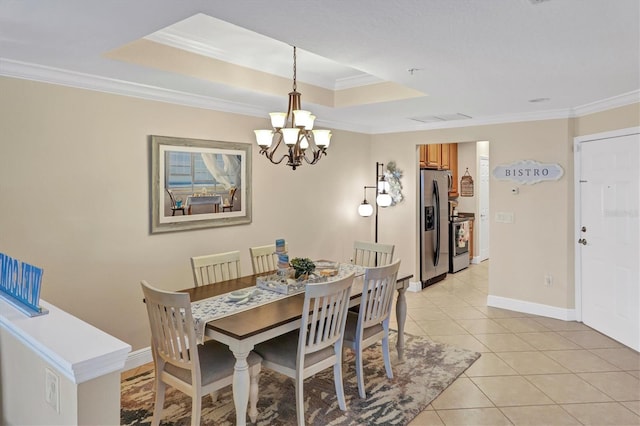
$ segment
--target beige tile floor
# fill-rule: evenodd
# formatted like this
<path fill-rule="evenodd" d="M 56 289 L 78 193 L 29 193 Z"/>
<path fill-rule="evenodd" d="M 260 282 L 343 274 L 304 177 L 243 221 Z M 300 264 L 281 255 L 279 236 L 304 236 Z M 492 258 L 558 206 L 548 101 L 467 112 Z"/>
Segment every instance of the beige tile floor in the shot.
<path fill-rule="evenodd" d="M 560 425 L 640 425 L 640 354 L 577 322 L 568 322 L 495 308 L 486 307 L 488 283 L 488 261 L 448 276 L 447 279 L 418 293 L 407 293 L 408 313 L 405 329 L 408 333 L 427 336 L 434 340 L 481 352 L 482 356 L 448 388 L 411 422 L 410 426 L 451 425 L 533 425 L 537 426 Z M 123 379 L 153 368 L 151 363 L 123 373 Z"/>
<path fill-rule="evenodd" d="M 640 425 L 640 354 L 578 322 L 568 322 L 495 308 L 486 307 L 488 281 L 488 261 L 450 275 L 445 280 L 418 293 L 407 293 L 408 309 L 406 332 L 426 336 L 434 340 L 481 352 L 482 356 L 448 388 L 411 422 L 410 426 L 450 425 Z"/>

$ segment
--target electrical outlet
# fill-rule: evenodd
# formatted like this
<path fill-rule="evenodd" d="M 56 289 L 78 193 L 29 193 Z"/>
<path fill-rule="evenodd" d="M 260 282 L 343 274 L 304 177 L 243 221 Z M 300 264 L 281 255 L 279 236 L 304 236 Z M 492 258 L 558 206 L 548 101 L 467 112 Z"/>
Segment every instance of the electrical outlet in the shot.
<path fill-rule="evenodd" d="M 551 287 L 553 283 L 553 279 L 551 275 L 550 274 L 546 274 L 544 278 L 545 286 L 550 287 Z"/>
<path fill-rule="evenodd" d="M 59 382 L 59 376 L 54 372 L 48 368 L 45 367 L 45 402 L 51 406 L 58 414 L 60 411 L 60 407 Z"/>

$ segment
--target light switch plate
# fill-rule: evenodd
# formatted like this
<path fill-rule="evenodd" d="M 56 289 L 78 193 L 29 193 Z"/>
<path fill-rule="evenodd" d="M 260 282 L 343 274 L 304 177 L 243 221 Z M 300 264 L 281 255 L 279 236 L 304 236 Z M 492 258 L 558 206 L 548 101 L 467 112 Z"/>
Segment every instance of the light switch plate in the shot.
<path fill-rule="evenodd" d="M 514 223 L 514 213 L 512 212 L 497 212 L 495 216 L 495 222 L 500 223 L 510 223 L 508 224 Z"/>

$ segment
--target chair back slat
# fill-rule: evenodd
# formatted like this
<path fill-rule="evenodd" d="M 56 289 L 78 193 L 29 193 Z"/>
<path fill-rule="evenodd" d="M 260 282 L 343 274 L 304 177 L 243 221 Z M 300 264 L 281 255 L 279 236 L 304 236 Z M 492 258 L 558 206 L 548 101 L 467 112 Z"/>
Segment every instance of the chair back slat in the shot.
<path fill-rule="evenodd" d="M 352 273 L 343 279 L 324 283 L 307 284 L 305 291 L 305 298 L 303 312 L 309 312 L 308 316 L 303 314 L 298 349 L 298 363 L 304 363 L 304 355 L 324 349 L 336 343 L 343 335 L 354 274 Z"/>
<path fill-rule="evenodd" d="M 202 256 L 192 257 L 191 260 L 195 286 L 217 283 L 218 282 L 237 278 L 241 276 L 240 263 L 240 251 L 238 251 Z"/>
<path fill-rule="evenodd" d="M 253 247 L 250 248 L 250 254 L 252 261 L 253 273 L 256 274 L 271 271 L 275 271 L 277 268 L 278 261 L 275 244 Z M 288 244 L 285 242 L 285 251 L 288 251 Z"/>
<path fill-rule="evenodd" d="M 355 241 L 354 245 L 353 264 L 367 267 L 371 267 L 387 265 L 393 263 L 394 245 L 359 241 Z"/>
<path fill-rule="evenodd" d="M 381 323 L 389 317 L 393 302 L 393 297 L 397 279 L 398 272 L 400 264 L 400 259 L 391 264 L 384 266 L 372 268 L 367 268 L 365 272 L 362 299 L 360 309 L 358 330 L 360 331 L 365 328 Z"/>
<path fill-rule="evenodd" d="M 152 337 L 152 349 L 155 355 L 163 361 L 177 366 L 181 368 L 190 369 L 199 376 L 199 368 L 198 351 L 189 349 L 197 347 L 197 343 L 191 310 L 190 299 L 188 293 L 178 293 L 162 291 L 152 287 L 145 281 L 141 281 L 142 287 L 149 319 Z"/>

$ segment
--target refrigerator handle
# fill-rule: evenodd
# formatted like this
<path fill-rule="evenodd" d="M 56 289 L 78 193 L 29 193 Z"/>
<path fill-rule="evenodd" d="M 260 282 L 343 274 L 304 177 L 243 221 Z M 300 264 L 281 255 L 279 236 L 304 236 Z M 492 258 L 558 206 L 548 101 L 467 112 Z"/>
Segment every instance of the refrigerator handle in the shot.
<path fill-rule="evenodd" d="M 440 213 L 440 199 L 439 188 L 437 180 L 433 180 L 433 187 L 435 199 L 435 209 L 436 211 L 434 216 L 435 218 L 436 240 L 436 245 L 434 251 L 434 266 L 437 266 L 439 262 L 440 250 L 441 239 L 440 230 L 440 220 L 441 222 Z"/>

